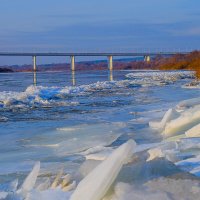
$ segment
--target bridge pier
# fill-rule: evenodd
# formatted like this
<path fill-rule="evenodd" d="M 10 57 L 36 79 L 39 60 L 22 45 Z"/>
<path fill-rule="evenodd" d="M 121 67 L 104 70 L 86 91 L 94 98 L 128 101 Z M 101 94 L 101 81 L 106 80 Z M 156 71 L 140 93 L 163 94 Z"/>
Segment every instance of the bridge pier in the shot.
<path fill-rule="evenodd" d="M 145 63 L 146 62 L 150 62 L 151 61 L 151 57 L 149 55 L 145 55 L 144 58 Z"/>
<path fill-rule="evenodd" d="M 113 69 L 113 56 L 111 55 L 109 56 L 108 57 L 108 68 L 111 72 Z"/>
<path fill-rule="evenodd" d="M 36 56 L 34 56 L 32 57 L 33 61 L 33 71 L 36 72 L 37 70 L 36 60 Z"/>
<path fill-rule="evenodd" d="M 74 71 L 75 71 L 75 56 L 74 55 L 70 56 L 71 58 L 71 70 Z"/>

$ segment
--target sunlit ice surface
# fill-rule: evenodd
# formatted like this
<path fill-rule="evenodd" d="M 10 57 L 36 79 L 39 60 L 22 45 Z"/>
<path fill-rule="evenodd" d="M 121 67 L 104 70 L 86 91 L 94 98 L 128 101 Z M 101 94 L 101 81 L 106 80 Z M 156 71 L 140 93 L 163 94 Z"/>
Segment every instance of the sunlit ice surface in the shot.
<path fill-rule="evenodd" d="M 20 73 L 0 74 L 0 199 L 76 199 L 80 197 L 93 200 L 104 199 L 116 200 L 145 199 L 198 199 L 200 185 L 199 181 L 200 171 L 200 151 L 198 126 L 200 122 L 199 105 L 200 90 L 196 87 L 189 88 L 184 86 L 194 80 L 194 73 L 187 71 L 115 71 L 111 73 L 107 71 L 78 71 L 73 74 L 69 72 L 53 72 L 37 73 L 35 78 L 32 73 Z M 83 191 L 88 187 L 93 187 L 89 192 L 90 196 L 83 196 Z"/>

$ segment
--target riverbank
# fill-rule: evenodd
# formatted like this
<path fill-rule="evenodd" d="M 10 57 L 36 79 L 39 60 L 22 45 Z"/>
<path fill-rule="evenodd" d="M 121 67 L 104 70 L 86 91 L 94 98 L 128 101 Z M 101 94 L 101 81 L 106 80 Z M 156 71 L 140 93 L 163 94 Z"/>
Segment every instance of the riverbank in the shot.
<path fill-rule="evenodd" d="M 189 54 L 185 55 L 180 55 L 178 54 L 169 58 L 164 58 L 160 60 L 161 62 L 157 64 L 158 69 L 167 70 L 191 70 L 196 71 L 196 74 L 197 78 L 200 78 L 200 51 L 194 51 Z"/>

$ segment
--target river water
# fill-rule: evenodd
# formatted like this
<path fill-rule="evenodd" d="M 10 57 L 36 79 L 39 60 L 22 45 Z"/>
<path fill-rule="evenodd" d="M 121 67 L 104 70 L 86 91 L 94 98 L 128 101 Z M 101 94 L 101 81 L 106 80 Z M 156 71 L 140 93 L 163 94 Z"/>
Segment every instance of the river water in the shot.
<path fill-rule="evenodd" d="M 0 74 L 0 191 L 7 191 L 11 182 L 17 178 L 19 181 L 19 186 L 37 161 L 41 161 L 40 182 L 47 177 L 53 177 L 62 169 L 67 173 L 71 174 L 78 183 L 83 175 L 101 160 L 114 149 L 132 138 L 138 145 L 160 143 L 163 139 L 162 135 L 157 131 L 149 127 L 149 121 L 160 120 L 168 109 L 174 107 L 181 101 L 186 99 L 195 98 L 200 96 L 200 90 L 196 88 L 191 89 L 183 87 L 186 83 L 190 82 L 194 79 L 193 72 L 177 71 L 166 72 L 154 71 L 113 71 L 111 75 L 108 71 L 78 71 L 73 74 L 69 72 L 52 72 L 38 73 L 35 78 L 32 73 L 14 73 Z M 194 179 L 198 181 L 198 176 L 183 170 L 164 158 L 160 158 L 152 162 L 146 162 L 147 153 L 145 151 L 145 155 L 141 154 L 141 161 L 135 164 L 134 169 L 126 166 L 122 171 L 120 182 L 127 183 L 131 185 L 141 185 L 156 178 L 165 177 L 183 177 L 188 176 L 190 181 Z M 89 159 L 90 163 L 85 162 L 87 157 L 85 151 L 91 149 L 98 153 Z M 188 151 L 187 154 L 184 158 L 188 158 Z"/>

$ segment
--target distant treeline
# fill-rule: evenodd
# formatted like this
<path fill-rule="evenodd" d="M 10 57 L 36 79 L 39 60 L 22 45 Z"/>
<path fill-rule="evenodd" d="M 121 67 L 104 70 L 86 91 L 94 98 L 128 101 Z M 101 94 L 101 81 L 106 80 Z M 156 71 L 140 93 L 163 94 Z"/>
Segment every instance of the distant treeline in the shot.
<path fill-rule="evenodd" d="M 13 72 L 13 70 L 8 68 L 0 68 L 0 73 L 4 73 Z"/>
<path fill-rule="evenodd" d="M 186 55 L 180 55 L 178 54 L 173 56 L 169 58 L 163 58 L 161 63 L 157 66 L 159 69 L 166 70 L 180 70 L 184 69 L 188 70 L 192 70 L 196 71 L 196 74 L 199 79 L 200 77 L 200 51 L 195 51 L 191 53 Z"/>

